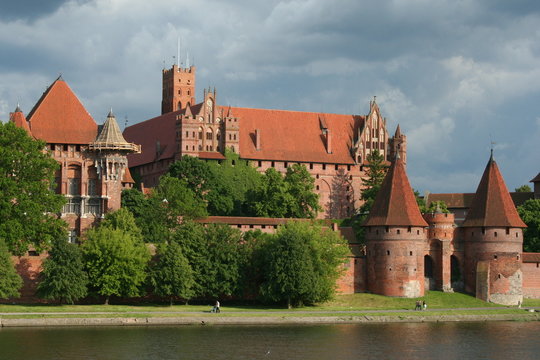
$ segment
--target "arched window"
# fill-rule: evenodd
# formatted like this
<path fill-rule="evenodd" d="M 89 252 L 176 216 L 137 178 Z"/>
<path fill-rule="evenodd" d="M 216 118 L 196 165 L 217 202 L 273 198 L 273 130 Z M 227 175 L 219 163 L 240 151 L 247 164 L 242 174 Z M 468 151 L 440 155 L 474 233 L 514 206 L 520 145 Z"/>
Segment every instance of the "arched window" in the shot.
<path fill-rule="evenodd" d="M 178 103 L 178 109 L 182 109 L 182 104 L 180 100 Z"/>
<path fill-rule="evenodd" d="M 212 128 L 211 130 L 210 128 L 206 130 L 206 140 L 211 140 L 213 139 L 213 135 Z"/>
<path fill-rule="evenodd" d="M 201 140 L 203 139 L 203 128 L 201 127 L 199 127 L 199 131 L 198 135 L 200 141 Z"/>
<path fill-rule="evenodd" d="M 68 174 L 68 194 L 71 195 L 76 196 L 80 196 L 81 194 L 81 167 L 78 165 L 70 165 L 69 164 L 67 176 Z"/>

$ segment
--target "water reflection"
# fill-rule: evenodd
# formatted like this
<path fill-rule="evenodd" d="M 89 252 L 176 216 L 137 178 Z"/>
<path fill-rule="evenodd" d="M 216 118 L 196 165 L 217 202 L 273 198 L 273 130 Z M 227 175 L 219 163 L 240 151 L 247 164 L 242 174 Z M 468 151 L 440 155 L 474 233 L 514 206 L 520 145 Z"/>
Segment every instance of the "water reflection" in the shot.
<path fill-rule="evenodd" d="M 204 359 L 390 359 L 396 358 L 411 359 L 468 359 L 505 359 L 509 358 L 534 359 L 540 351 L 540 343 L 537 335 L 540 330 L 540 323 L 492 322 L 488 323 L 420 323 L 298 326 L 204 326 L 59 328 L 1 328 L 0 333 L 0 358 L 7 359 Z"/>

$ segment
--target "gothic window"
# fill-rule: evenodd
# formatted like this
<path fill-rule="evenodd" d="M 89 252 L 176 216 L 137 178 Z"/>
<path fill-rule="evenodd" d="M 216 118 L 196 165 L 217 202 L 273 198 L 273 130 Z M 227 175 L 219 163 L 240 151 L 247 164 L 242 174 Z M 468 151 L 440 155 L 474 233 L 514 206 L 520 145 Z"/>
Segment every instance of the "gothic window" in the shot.
<path fill-rule="evenodd" d="M 70 165 L 68 168 L 68 194 L 71 195 L 77 196 L 81 194 L 81 191 L 80 187 L 81 183 L 81 170 L 80 166 L 76 165 Z"/>
<path fill-rule="evenodd" d="M 206 140 L 212 140 L 213 138 L 213 133 L 211 129 L 207 129 L 206 132 Z"/>
<path fill-rule="evenodd" d="M 198 133 L 199 140 L 202 140 L 203 138 L 203 128 L 201 127 L 199 127 L 199 135 Z"/>

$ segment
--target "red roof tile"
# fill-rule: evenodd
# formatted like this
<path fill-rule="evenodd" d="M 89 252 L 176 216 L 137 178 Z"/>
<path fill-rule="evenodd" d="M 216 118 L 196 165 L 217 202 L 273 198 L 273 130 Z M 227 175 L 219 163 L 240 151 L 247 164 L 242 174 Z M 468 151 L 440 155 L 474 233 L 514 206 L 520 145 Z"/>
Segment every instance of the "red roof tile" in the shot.
<path fill-rule="evenodd" d="M 86 110 L 77 97 L 69 87 L 66 82 L 59 78 L 48 88 L 29 114 L 28 119 L 33 136 L 49 143 L 80 144 L 87 144 L 95 140 L 97 133 L 97 124 Z"/>
<path fill-rule="evenodd" d="M 10 121 L 12 121 L 16 126 L 21 128 L 25 130 L 31 136 L 31 132 L 27 121 L 24 115 L 20 110 L 21 109 L 17 108 L 16 112 L 10 113 Z"/>
<path fill-rule="evenodd" d="M 218 152 L 199 152 L 199 158 L 204 159 L 216 159 L 221 160 L 226 159 L 224 155 Z"/>
<path fill-rule="evenodd" d="M 421 214 L 407 176 L 401 159 L 397 158 L 390 167 L 386 176 L 377 195 L 369 215 L 363 226 L 428 226 Z"/>
<path fill-rule="evenodd" d="M 231 112 L 233 116 L 239 118 L 240 140 L 240 157 L 247 159 L 334 163 L 347 164 L 354 164 L 354 160 L 350 153 L 353 136 L 358 132 L 358 128 L 363 122 L 363 116 L 277 110 L 256 109 L 233 107 L 220 107 L 224 113 Z M 325 136 L 322 132 L 321 125 L 321 117 L 330 132 L 332 153 L 327 153 Z M 255 130 L 260 130 L 261 150 L 256 150 L 255 139 Z"/>
<path fill-rule="evenodd" d="M 511 198 L 501 174 L 495 161 L 491 157 L 487 165 L 477 189 L 475 196 L 462 227 L 526 227 L 518 214 L 514 203 Z"/>
<path fill-rule="evenodd" d="M 128 167 L 126 167 L 125 170 L 122 181 L 122 183 L 127 183 L 134 184 L 135 182 Z"/>
<path fill-rule="evenodd" d="M 444 201 L 449 209 L 465 208 L 469 208 L 471 205 L 475 195 L 475 193 L 430 193 L 426 199 L 426 203 L 428 204 L 435 201 Z M 513 201 L 516 206 L 522 205 L 526 200 L 533 198 L 533 192 L 511 192 L 510 195 Z"/>
<path fill-rule="evenodd" d="M 124 137 L 128 142 L 132 142 L 141 145 L 141 154 L 128 154 L 129 167 L 133 167 L 138 166 L 162 159 L 166 159 L 173 158 L 175 154 L 176 128 L 176 117 L 186 110 L 179 110 L 179 111 L 167 113 L 162 115 L 133 125 L 126 128 L 123 133 Z M 157 151 L 158 141 L 160 150 L 159 155 Z"/>

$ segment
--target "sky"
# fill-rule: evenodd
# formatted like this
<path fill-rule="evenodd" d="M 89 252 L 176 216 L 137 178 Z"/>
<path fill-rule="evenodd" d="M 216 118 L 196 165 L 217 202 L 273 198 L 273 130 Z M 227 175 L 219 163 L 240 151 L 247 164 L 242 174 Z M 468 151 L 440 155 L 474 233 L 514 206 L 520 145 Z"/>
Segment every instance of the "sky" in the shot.
<path fill-rule="evenodd" d="M 0 120 L 6 121 L 17 105 L 27 114 L 48 86 L 61 74 L 99 125 L 112 107 L 122 128 L 161 114 L 161 70 L 175 64 L 180 40 L 180 62 L 197 66 L 197 99 L 202 99 L 203 88 L 216 87 L 218 105 L 348 114 L 368 114 L 370 101 L 375 95 L 391 135 L 399 123 L 408 140 L 407 169 L 411 185 L 421 192 L 475 192 L 493 145 L 495 158 L 510 190 L 529 182 L 540 170 L 540 2 L 536 0 L 331 0 L 73 0 L 19 1 L 0 1 Z"/>

